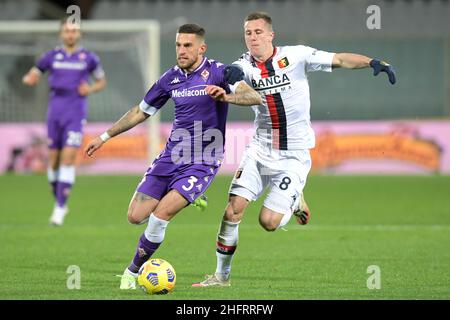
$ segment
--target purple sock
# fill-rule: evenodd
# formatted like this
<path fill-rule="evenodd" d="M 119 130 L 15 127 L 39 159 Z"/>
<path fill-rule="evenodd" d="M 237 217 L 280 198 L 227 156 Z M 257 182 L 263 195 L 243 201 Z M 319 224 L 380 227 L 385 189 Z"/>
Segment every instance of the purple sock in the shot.
<path fill-rule="evenodd" d="M 59 207 L 63 207 L 65 206 L 70 192 L 72 187 L 72 184 L 64 182 L 59 182 L 61 181 L 57 182 L 56 191 L 56 195 L 57 203 Z"/>
<path fill-rule="evenodd" d="M 56 200 L 57 198 L 57 181 L 53 181 L 51 182 L 50 183 L 52 192 Z"/>
<path fill-rule="evenodd" d="M 131 272 L 136 273 L 137 273 L 142 265 L 151 257 L 153 253 L 157 250 L 161 243 L 154 243 L 148 240 L 145 236 L 145 234 L 142 234 L 139 240 L 138 247 L 137 245 L 136 253 L 131 263 L 128 268 Z"/>

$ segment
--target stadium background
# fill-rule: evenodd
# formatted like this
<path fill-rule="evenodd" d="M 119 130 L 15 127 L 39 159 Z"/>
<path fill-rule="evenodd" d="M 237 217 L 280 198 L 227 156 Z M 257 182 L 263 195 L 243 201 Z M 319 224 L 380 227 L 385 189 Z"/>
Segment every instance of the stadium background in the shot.
<path fill-rule="evenodd" d="M 406 119 L 450 117 L 449 79 L 450 75 L 449 50 L 450 23 L 447 18 L 450 12 L 450 1 L 299 1 L 240 1 L 236 0 L 190 1 L 97 0 L 85 2 L 92 4 L 88 12 L 89 19 L 155 19 L 161 23 L 161 71 L 171 67 L 175 62 L 174 33 L 180 21 L 196 21 L 207 29 L 208 55 L 220 61 L 231 63 L 245 50 L 242 34 L 242 22 L 244 13 L 258 9 L 269 11 L 274 19 L 277 44 L 305 44 L 333 52 L 347 51 L 364 53 L 376 57 L 384 57 L 394 62 L 399 74 L 399 82 L 395 90 L 386 90 L 385 83 L 367 76 L 367 70 L 355 72 L 337 72 L 331 76 L 327 74 L 314 74 L 310 79 L 313 101 L 312 120 L 408 118 Z M 0 20 L 32 20 L 56 18 L 64 14 L 64 10 L 39 12 L 47 7 L 41 3 L 52 3 L 52 1 L 15 1 L 3 0 Z M 109 104 L 114 112 L 97 111 L 94 105 L 91 109 L 91 121 L 113 121 L 140 97 L 130 95 L 126 105 Z M 43 121 L 45 116 L 45 100 L 33 109 L 35 113 L 18 110 L 9 120 L 2 114 L 1 121 Z M 382 10 L 381 30 L 369 30 L 366 26 L 366 7 L 377 2 Z M 253 115 L 247 110 L 232 108 L 229 120 L 251 120 Z M 128 69 L 126 65 L 107 69 L 112 87 L 116 78 L 124 78 L 123 71 Z M 2 77 L 9 73 L 12 81 L 22 78 L 17 69 L 8 70 L 6 65 L 2 64 Z M 162 120 L 170 121 L 172 113 L 167 107 L 162 113 Z M 371 92 L 384 89 L 383 97 L 372 97 Z M 126 92 L 133 92 L 132 82 L 119 82 L 123 86 L 130 85 Z M 26 95 L 26 88 L 16 88 L 23 91 Z M 21 66 L 21 72 L 29 66 Z M 63 8 L 73 2 L 67 1 Z"/>
<path fill-rule="evenodd" d="M 208 57 L 227 63 L 234 61 L 245 49 L 242 32 L 242 21 L 246 13 L 255 10 L 268 11 L 273 18 L 277 44 L 304 44 L 334 52 L 355 52 L 389 60 L 397 71 L 398 83 L 391 87 L 384 74 L 374 79 L 369 69 L 356 71 L 338 70 L 331 74 L 317 73 L 310 76 L 312 121 L 318 134 L 318 147 L 314 152 L 315 167 L 306 190 L 307 199 L 316 215 L 302 236 L 295 233 L 304 231 L 292 224 L 290 233 L 281 233 L 275 241 L 257 227 L 258 204 L 253 205 L 242 238 L 241 260 L 236 261 L 236 290 L 229 296 L 218 290 L 206 294 L 189 292 L 189 283 L 214 267 L 214 239 L 230 176 L 219 177 L 210 191 L 210 211 L 199 224 L 194 253 L 202 252 L 196 263 L 190 260 L 182 270 L 176 267 L 186 262 L 183 250 L 173 248 L 186 234 L 182 226 L 191 226 L 198 213 L 191 209 L 175 223 L 161 252 L 180 272 L 179 295 L 173 298 L 294 298 L 450 298 L 449 256 L 450 192 L 450 22 L 450 1 L 432 0 L 404 0 L 365 1 L 339 0 L 258 0 L 252 1 L 226 0 L 108 0 L 52 1 L 0 0 L 0 20 L 4 22 L 15 20 L 39 21 L 60 18 L 69 4 L 80 4 L 84 20 L 152 19 L 160 22 L 160 72 L 170 68 L 175 62 L 174 35 L 178 24 L 195 21 L 207 29 Z M 95 272 L 87 273 L 87 290 L 69 294 L 65 287 L 67 259 L 52 252 L 64 250 L 63 243 L 77 244 L 73 260 L 88 269 L 92 266 L 84 249 L 101 235 L 111 236 L 109 245 L 96 244 L 93 249 L 102 256 L 114 255 L 122 258 L 107 260 L 105 268 L 109 273 L 118 272 L 133 249 L 139 231 L 123 224 L 124 210 L 134 187 L 148 162 L 144 126 L 133 131 L 142 140 L 134 140 L 136 153 L 131 156 L 141 160 L 129 171 L 127 152 L 112 152 L 123 163 L 113 172 L 134 174 L 122 176 L 99 176 L 105 159 L 99 156 L 98 166 L 89 168 L 89 163 L 79 162 L 91 176 L 80 176 L 70 203 L 72 214 L 64 230 L 45 229 L 46 215 L 52 207 L 45 179 L 46 158 L 44 137 L 47 94 L 45 80 L 34 91 L 21 85 L 21 78 L 39 55 L 21 55 L 21 46 L 28 47 L 29 43 L 16 42 L 13 50 L 3 41 L 0 45 L 0 88 L 1 176 L 0 239 L 4 246 L 0 258 L 3 271 L 13 271 L 19 262 L 9 262 L 19 247 L 25 253 L 20 260 L 26 270 L 29 265 L 25 258 L 43 256 L 51 262 L 38 264 L 43 268 L 51 266 L 46 278 L 56 277 L 61 283 L 56 289 L 35 278 L 33 283 L 13 288 L 14 275 L 0 283 L 0 298 L 130 298 L 124 294 L 112 291 L 117 282 L 94 267 Z M 98 133 L 141 99 L 146 90 L 137 60 L 132 57 L 118 61 L 114 56 L 100 55 L 109 81 L 106 90 L 90 97 L 89 121 Z M 285 258 L 282 253 L 292 252 L 289 246 L 293 236 L 302 238 L 305 245 L 300 253 L 291 255 L 289 266 L 277 266 L 276 285 L 264 277 L 259 279 L 250 272 L 265 263 Z M 386 271 L 385 289 L 377 292 L 367 290 L 365 268 L 370 264 L 378 264 Z M 229 114 L 230 126 L 240 130 L 252 129 L 253 111 L 231 106 Z M 370 30 L 366 27 L 367 7 L 376 3 L 381 9 L 381 30 Z M 162 130 L 168 133 L 174 107 L 170 102 L 161 112 Z M 256 239 L 273 253 L 270 261 L 252 247 Z M 44 52 L 55 39 L 49 36 L 50 42 L 35 43 L 34 52 Z M 11 143 L 21 128 L 26 128 L 26 139 L 15 145 Z M 301 277 L 296 274 L 296 261 L 303 261 L 307 270 Z M 25 246 L 25 239 L 32 239 L 40 247 L 37 252 Z M 61 246 L 47 247 L 46 238 L 61 242 Z M 31 203 L 21 203 L 21 196 L 26 190 Z M 275 288 L 272 292 L 261 291 L 260 286 Z M 286 250 L 278 250 L 277 243 L 286 245 Z M 101 226 L 107 221 L 107 231 Z"/>
<path fill-rule="evenodd" d="M 334 52 L 356 52 L 389 60 L 395 65 L 399 80 L 395 87 L 387 85 L 385 79 L 373 78 L 368 70 L 350 71 L 338 70 L 332 74 L 316 73 L 309 76 L 312 102 L 311 114 L 313 125 L 321 125 L 322 129 L 315 127 L 319 143 L 328 148 L 341 160 L 337 163 L 319 159 L 313 163 L 327 162 L 320 167 L 312 168 L 322 172 L 348 172 L 348 165 L 358 173 L 396 172 L 421 173 L 450 172 L 450 157 L 444 136 L 448 134 L 448 124 L 432 122 L 427 127 L 437 126 L 431 135 L 419 124 L 407 121 L 416 120 L 441 121 L 450 117 L 450 48 L 448 15 L 450 11 L 449 1 L 375 1 L 381 10 L 381 30 L 370 30 L 366 27 L 368 1 L 222 1 L 185 1 L 100 0 L 96 1 L 80 1 L 83 18 L 91 20 L 156 19 L 160 24 L 160 72 L 172 67 L 176 58 L 173 45 L 175 29 L 182 23 L 192 21 L 202 24 L 207 29 L 208 56 L 225 63 L 232 63 L 245 49 L 241 27 L 244 13 L 258 9 L 272 13 L 276 34 L 275 44 L 303 44 Z M 23 38 L 17 35 L 10 47 L 8 38 L 2 38 L 0 69 L 0 100 L 1 104 L 0 117 L 4 135 L 11 135 L 11 126 L 3 126 L 8 123 L 39 123 L 41 127 L 31 126 L 1 147 L 0 171 L 45 171 L 44 161 L 30 161 L 26 153 L 42 154 L 39 150 L 45 130 L 42 124 L 45 120 L 47 96 L 45 80 L 34 90 L 21 85 L 21 76 L 44 51 L 58 43 L 55 35 L 45 36 Z M 147 89 L 143 78 L 142 63 L 138 57 L 139 37 L 128 43 L 117 35 L 92 38 L 85 36 L 85 45 L 99 53 L 108 76 L 108 86 L 106 90 L 90 97 L 89 123 L 103 122 L 105 126 L 119 118 L 129 107 L 138 103 Z M 63 15 L 70 1 L 13 1 L 3 0 L 0 21 L 54 19 Z M 111 152 L 111 156 L 122 161 L 126 153 L 137 169 L 149 161 L 149 155 L 138 142 L 135 147 L 125 147 L 127 152 Z M 249 108 L 231 107 L 228 122 L 238 121 L 243 129 L 251 133 L 253 113 Z M 369 142 L 364 143 L 366 135 L 377 135 L 379 144 L 391 147 L 399 143 L 411 144 L 403 153 L 368 149 Z M 112 164 L 108 166 L 85 161 L 80 157 L 80 172 L 89 173 L 128 171 Z M 161 149 L 167 135 L 173 115 L 173 105 L 170 101 L 160 114 L 161 121 L 168 124 L 169 128 L 162 126 Z M 334 127 L 333 121 L 345 121 L 363 120 L 367 130 L 356 129 L 346 132 Z M 232 173 L 244 148 L 234 151 L 233 163 L 224 167 L 223 173 Z M 370 127 L 376 120 L 398 120 L 382 130 Z M 122 52 L 101 51 L 112 42 L 122 47 Z M 100 132 L 87 130 L 86 140 Z M 148 142 L 145 135 L 139 135 L 139 139 L 144 145 Z M 347 141 L 340 139 L 343 134 L 351 135 Z M 120 139 L 115 142 L 125 146 L 128 142 Z M 317 159 L 321 145 L 312 156 Z M 354 155 L 345 155 L 347 149 L 351 149 Z M 330 133 L 339 140 L 329 140 Z M 235 134 L 227 140 L 237 139 Z M 400 134 L 402 141 L 396 141 Z"/>

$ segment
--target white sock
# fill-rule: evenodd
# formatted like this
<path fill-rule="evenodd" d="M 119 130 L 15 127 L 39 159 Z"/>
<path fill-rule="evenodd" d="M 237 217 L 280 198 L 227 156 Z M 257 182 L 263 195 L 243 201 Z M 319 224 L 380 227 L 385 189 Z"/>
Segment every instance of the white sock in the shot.
<path fill-rule="evenodd" d="M 217 244 L 216 255 L 217 259 L 216 276 L 218 276 L 220 280 L 224 280 L 228 279 L 231 271 L 231 265 L 233 256 L 237 246 L 238 240 L 238 229 L 240 221 L 238 222 L 231 222 L 222 220 L 222 221 L 217 238 Z"/>
<path fill-rule="evenodd" d="M 51 167 L 48 167 L 47 170 L 47 177 L 49 182 L 52 183 L 58 180 L 59 169 L 55 170 Z"/>
<path fill-rule="evenodd" d="M 60 165 L 59 172 L 58 181 L 67 183 L 74 184 L 75 180 L 75 166 Z"/>
<path fill-rule="evenodd" d="M 161 243 L 164 239 L 165 235 L 165 231 L 169 221 L 163 220 L 157 217 L 152 213 L 149 218 L 148 221 L 148 225 L 144 232 L 146 239 L 154 243 Z"/>
<path fill-rule="evenodd" d="M 285 213 L 283 216 L 283 217 L 280 222 L 279 227 L 278 225 L 277 229 L 281 228 L 287 224 L 289 222 L 291 217 L 292 217 L 293 213 L 293 211 L 289 212 L 291 213 Z"/>
<path fill-rule="evenodd" d="M 138 273 L 135 273 L 131 272 L 127 267 L 124 272 L 125 273 L 127 273 L 131 275 L 136 278 L 138 277 Z"/>

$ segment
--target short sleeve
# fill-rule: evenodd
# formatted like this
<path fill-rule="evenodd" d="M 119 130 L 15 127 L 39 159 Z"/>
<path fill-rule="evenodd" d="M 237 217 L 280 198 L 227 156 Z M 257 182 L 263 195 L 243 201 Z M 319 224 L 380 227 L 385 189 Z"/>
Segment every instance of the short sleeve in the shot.
<path fill-rule="evenodd" d="M 36 64 L 36 68 L 40 70 L 38 71 L 44 72 L 48 71 L 50 69 L 54 53 L 53 50 L 52 50 L 43 54 L 38 60 Z"/>
<path fill-rule="evenodd" d="M 216 73 L 216 77 L 215 78 L 216 82 L 215 85 L 217 85 L 221 87 L 228 93 L 231 93 L 230 86 L 226 80 L 225 79 L 224 72 L 226 67 L 227 66 L 219 62 L 214 62 L 216 70 L 215 68 L 214 72 Z"/>
<path fill-rule="evenodd" d="M 149 90 L 139 105 L 140 109 L 145 113 L 150 115 L 154 115 L 167 101 L 170 97 L 169 92 L 164 88 L 163 83 L 163 76 L 156 82 L 153 85 Z"/>
<path fill-rule="evenodd" d="M 253 68 L 250 62 L 245 59 L 243 55 L 241 58 L 233 62 L 232 64 L 235 65 L 239 66 L 243 71 L 244 73 L 244 79 L 247 83 L 247 84 L 251 85 L 251 78 L 253 70 Z"/>
<path fill-rule="evenodd" d="M 306 64 L 305 64 L 307 73 L 308 72 L 320 71 L 331 72 L 332 70 L 332 64 L 333 58 L 335 53 L 328 52 L 319 50 L 311 47 L 306 47 Z"/>
<path fill-rule="evenodd" d="M 100 59 L 96 54 L 92 53 L 91 52 L 90 56 L 88 68 L 89 73 L 96 79 L 101 79 L 105 77 L 105 73 L 102 67 Z"/>

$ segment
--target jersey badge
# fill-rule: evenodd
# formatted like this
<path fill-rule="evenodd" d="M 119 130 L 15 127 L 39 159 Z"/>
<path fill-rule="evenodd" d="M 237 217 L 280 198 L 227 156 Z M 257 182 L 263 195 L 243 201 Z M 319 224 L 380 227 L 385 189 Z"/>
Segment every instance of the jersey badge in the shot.
<path fill-rule="evenodd" d="M 288 66 L 289 65 L 289 61 L 288 61 L 287 57 L 285 57 L 283 58 L 279 60 L 278 59 L 278 64 L 279 68 L 284 68 Z"/>
<path fill-rule="evenodd" d="M 201 75 L 204 81 L 206 82 L 209 76 L 209 73 L 206 69 L 202 71 Z"/>

